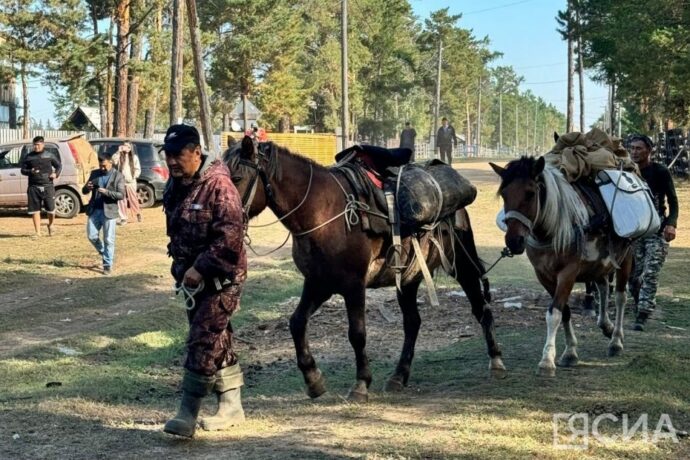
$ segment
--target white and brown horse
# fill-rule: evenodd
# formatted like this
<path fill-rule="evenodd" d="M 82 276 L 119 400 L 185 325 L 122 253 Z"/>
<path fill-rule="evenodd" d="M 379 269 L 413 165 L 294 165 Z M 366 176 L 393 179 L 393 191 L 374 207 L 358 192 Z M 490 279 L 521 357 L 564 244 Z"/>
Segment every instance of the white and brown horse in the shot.
<path fill-rule="evenodd" d="M 578 363 L 577 342 L 571 322 L 571 312 L 567 302 L 575 282 L 595 282 L 600 295 L 598 325 L 610 340 L 608 351 L 609 356 L 619 355 L 623 350 L 623 318 L 626 295 L 625 289 L 632 268 L 632 254 L 630 240 L 618 238 L 605 228 L 591 229 L 587 202 L 557 168 L 546 164 L 544 158 L 523 157 L 509 163 L 503 168 L 492 163 L 492 168 L 503 179 L 498 192 L 503 199 L 507 230 L 504 241 L 514 255 L 526 252 L 540 282 L 553 298 L 546 314 L 547 338 L 539 368 L 540 375 L 555 376 L 556 335 L 558 327 L 563 322 L 567 346 L 559 361 L 559 366 L 573 366 Z M 616 274 L 615 285 L 616 318 L 613 326 L 608 316 L 608 274 L 614 270 Z"/>

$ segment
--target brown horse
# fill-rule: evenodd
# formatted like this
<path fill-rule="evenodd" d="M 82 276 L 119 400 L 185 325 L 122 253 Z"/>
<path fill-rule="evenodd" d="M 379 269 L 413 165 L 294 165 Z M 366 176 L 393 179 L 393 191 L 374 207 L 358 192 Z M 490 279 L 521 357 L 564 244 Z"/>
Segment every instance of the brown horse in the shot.
<path fill-rule="evenodd" d="M 296 351 L 297 363 L 303 374 L 309 397 L 316 398 L 326 391 L 324 379 L 311 353 L 306 335 L 307 321 L 322 304 L 334 294 L 343 295 L 347 310 L 349 326 L 348 337 L 356 356 L 356 382 L 350 390 L 349 399 L 366 402 L 372 377 L 366 352 L 365 289 L 395 285 L 395 273 L 386 262 L 386 256 L 392 245 L 391 238 L 369 234 L 353 223 L 351 213 L 344 213 L 349 202 L 345 192 L 352 194 L 344 177 L 336 170 L 328 169 L 272 143 L 254 144 L 246 137 L 241 144 L 225 152 L 224 159 L 228 164 L 249 218 L 256 216 L 268 206 L 292 234 L 293 242 L 292 253 L 295 264 L 305 278 L 301 298 L 290 320 L 290 328 Z M 438 226 L 436 236 L 448 259 L 453 260 L 454 277 L 461 284 L 472 306 L 472 312 L 483 328 L 490 358 L 490 369 L 497 374 L 505 372 L 499 347 L 495 339 L 492 313 L 487 304 L 488 286 L 482 291 L 483 267 L 478 258 L 468 217 L 464 211 L 465 229 L 457 229 L 447 222 Z M 397 294 L 404 325 L 404 341 L 398 365 L 385 386 L 386 391 L 401 390 L 407 383 L 421 321 L 417 305 L 417 293 L 422 277 L 420 270 L 412 258 L 411 237 L 403 239 L 403 262 L 411 266 L 402 275 L 401 289 Z M 441 265 L 440 251 L 429 240 L 429 233 L 419 241 L 431 270 Z"/>
<path fill-rule="evenodd" d="M 507 247 L 515 254 L 522 254 L 526 249 L 528 258 L 534 267 L 537 277 L 553 299 L 546 314 L 547 336 L 539 371 L 542 375 L 555 376 L 556 335 L 558 327 L 562 319 L 566 337 L 566 348 L 559 361 L 560 366 L 574 366 L 578 361 L 576 349 L 577 343 L 571 323 L 571 313 L 567 302 L 575 282 L 595 282 L 600 295 L 598 324 L 606 336 L 611 338 L 608 350 L 609 357 L 623 352 L 623 318 L 626 295 L 625 289 L 632 268 L 632 253 L 629 240 L 616 237 L 604 228 L 596 229 L 589 228 L 590 218 L 586 201 L 566 179 L 557 168 L 545 164 L 544 158 L 523 157 L 510 162 L 505 168 L 490 164 L 502 180 L 499 191 L 504 201 L 505 220 L 507 228 L 505 239 Z M 608 298 L 608 275 L 614 268 L 616 273 L 615 298 L 616 312 L 615 325 L 613 328 L 607 312 Z"/>

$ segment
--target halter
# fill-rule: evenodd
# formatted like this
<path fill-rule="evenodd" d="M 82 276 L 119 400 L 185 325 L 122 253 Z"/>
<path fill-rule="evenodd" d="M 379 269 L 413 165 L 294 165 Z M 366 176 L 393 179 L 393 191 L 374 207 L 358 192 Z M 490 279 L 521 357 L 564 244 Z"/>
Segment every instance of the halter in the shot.
<path fill-rule="evenodd" d="M 533 231 L 535 226 L 538 222 L 540 217 L 541 209 L 541 193 L 542 189 L 541 184 L 538 185 L 539 190 L 536 195 L 537 203 L 537 210 L 535 215 L 534 220 L 532 220 L 519 211 L 514 210 L 506 211 L 504 218 L 504 222 L 506 222 L 510 219 L 515 219 L 523 225 L 528 229 L 531 235 L 533 235 Z"/>

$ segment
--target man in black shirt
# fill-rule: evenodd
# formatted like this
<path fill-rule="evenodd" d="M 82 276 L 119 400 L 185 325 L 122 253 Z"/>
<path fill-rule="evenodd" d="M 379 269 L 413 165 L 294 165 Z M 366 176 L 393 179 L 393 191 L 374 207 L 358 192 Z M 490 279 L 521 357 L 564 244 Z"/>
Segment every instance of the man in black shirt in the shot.
<path fill-rule="evenodd" d="M 54 155 L 44 151 L 44 139 L 41 135 L 33 139 L 34 151 L 27 154 L 21 165 L 21 173 L 29 177 L 27 190 L 28 200 L 28 212 L 32 217 L 35 230 L 35 237 L 41 236 L 40 222 L 41 218 L 41 208 L 44 207 L 48 216 L 48 233 L 52 236 L 55 213 L 55 192 L 53 181 L 61 174 L 61 164 Z"/>
<path fill-rule="evenodd" d="M 632 136 L 630 147 L 630 151 L 633 161 L 638 164 L 642 176 L 650 187 L 657 210 L 661 219 L 661 226 L 658 234 L 639 239 L 635 245 L 635 268 L 631 283 L 637 306 L 637 317 L 632 329 L 640 331 L 644 330 L 644 324 L 655 308 L 655 303 L 659 274 L 667 256 L 669 247 L 669 242 L 675 239 L 678 214 L 678 202 L 673 181 L 670 172 L 666 166 L 651 161 L 652 142 L 647 136 L 641 135 Z M 666 203 L 669 211 L 666 216 Z"/>
<path fill-rule="evenodd" d="M 450 165 L 452 164 L 452 152 L 454 147 L 457 146 L 457 140 L 455 131 L 453 126 L 449 124 L 448 119 L 444 116 L 442 119 L 442 125 L 438 130 L 436 140 L 436 145 L 440 152 L 440 159 Z"/>
<path fill-rule="evenodd" d="M 412 152 L 412 156 L 410 160 L 412 162 L 414 161 L 415 147 L 415 141 L 417 133 L 414 128 L 412 128 L 409 121 L 405 123 L 405 128 L 401 131 L 400 138 L 400 148 L 409 148 Z"/>

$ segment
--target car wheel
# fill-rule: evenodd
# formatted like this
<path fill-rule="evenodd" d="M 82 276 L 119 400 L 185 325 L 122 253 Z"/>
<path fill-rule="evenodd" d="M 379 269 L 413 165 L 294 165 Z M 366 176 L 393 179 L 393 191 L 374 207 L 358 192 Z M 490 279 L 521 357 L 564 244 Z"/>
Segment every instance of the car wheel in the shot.
<path fill-rule="evenodd" d="M 155 192 L 152 186 L 148 184 L 144 183 L 139 183 L 137 186 L 137 194 L 140 206 L 143 208 L 148 208 L 152 207 L 155 203 Z"/>
<path fill-rule="evenodd" d="M 79 198 L 76 193 L 68 189 L 60 189 L 56 191 L 55 198 L 55 215 L 60 218 L 72 218 L 79 213 L 81 205 Z"/>

